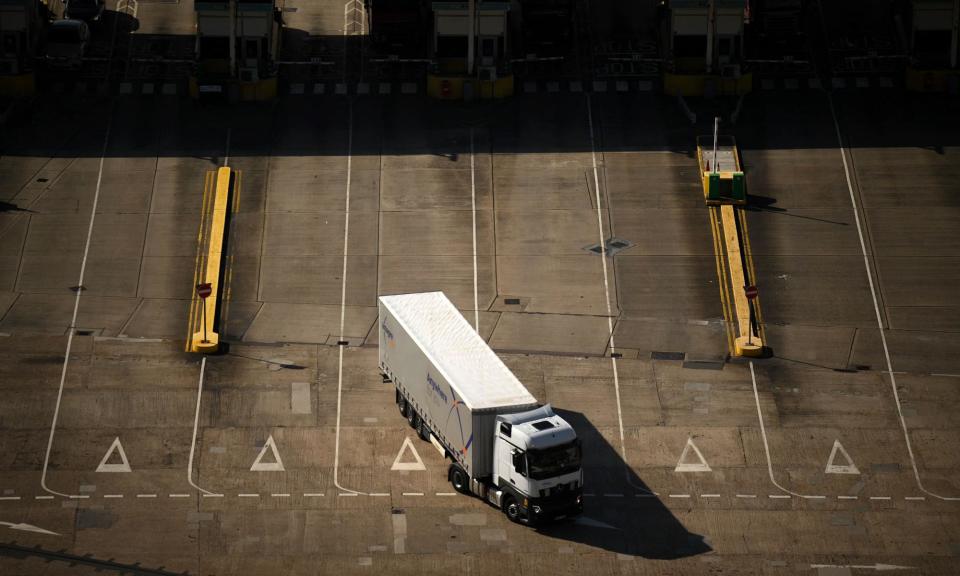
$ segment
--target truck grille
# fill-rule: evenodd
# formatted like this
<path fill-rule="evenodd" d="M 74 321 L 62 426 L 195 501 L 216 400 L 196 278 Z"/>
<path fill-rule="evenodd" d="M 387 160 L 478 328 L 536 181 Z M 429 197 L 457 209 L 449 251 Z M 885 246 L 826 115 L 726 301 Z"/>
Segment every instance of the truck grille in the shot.
<path fill-rule="evenodd" d="M 578 481 L 574 481 L 566 484 L 559 484 L 553 487 L 546 489 L 540 489 L 539 494 L 541 498 L 558 496 L 575 491 L 578 487 Z"/>

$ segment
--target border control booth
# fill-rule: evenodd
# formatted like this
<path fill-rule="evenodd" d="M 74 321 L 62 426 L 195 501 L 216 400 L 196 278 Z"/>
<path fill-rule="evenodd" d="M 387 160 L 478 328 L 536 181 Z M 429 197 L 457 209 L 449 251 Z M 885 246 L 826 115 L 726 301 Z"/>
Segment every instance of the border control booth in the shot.
<path fill-rule="evenodd" d="M 670 32 L 668 41 L 669 59 L 669 71 L 664 74 L 664 89 L 667 94 L 687 96 L 738 95 L 749 92 L 752 88 L 752 75 L 742 69 L 744 58 L 744 23 L 745 17 L 743 0 L 670 0 Z"/>
<path fill-rule="evenodd" d="M 35 80 L 33 66 L 36 48 L 42 25 L 40 13 L 40 4 L 38 0 L 0 0 L 0 97 L 19 97 L 31 95 L 35 89 Z"/>
<path fill-rule="evenodd" d="M 222 98 L 230 101 L 271 100 L 277 95 L 277 72 L 276 55 L 279 49 L 281 20 L 277 0 L 228 0 L 212 1 L 196 0 L 195 5 L 197 23 L 196 34 L 196 48 L 197 60 L 195 73 L 191 80 L 190 91 L 193 98 Z"/>
<path fill-rule="evenodd" d="M 432 29 L 429 56 L 435 63 L 434 69 L 428 76 L 427 92 L 432 97 L 446 99 L 502 98 L 513 94 L 513 78 L 509 55 L 512 49 L 509 31 L 511 27 L 511 1 L 436 1 L 432 2 Z"/>

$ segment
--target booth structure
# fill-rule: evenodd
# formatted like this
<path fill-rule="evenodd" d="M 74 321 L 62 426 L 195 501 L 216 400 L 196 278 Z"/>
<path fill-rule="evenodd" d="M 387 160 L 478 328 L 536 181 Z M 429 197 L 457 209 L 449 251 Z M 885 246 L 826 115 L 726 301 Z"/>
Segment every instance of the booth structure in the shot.
<path fill-rule="evenodd" d="M 497 98 L 513 95 L 513 77 L 509 66 L 511 2 L 472 0 L 468 2 L 456 1 L 432 1 L 432 36 L 429 48 L 429 58 L 436 62 L 435 70 L 428 76 L 427 93 L 433 97 L 445 99 Z"/>
<path fill-rule="evenodd" d="M 745 2 L 741 0 L 671 0 L 669 4 L 670 14 L 670 33 L 668 43 L 668 63 L 670 70 L 664 74 L 664 90 L 670 95 L 697 96 L 717 94 L 744 94 L 752 89 L 752 76 L 740 70 L 744 52 L 744 36 Z"/>
<path fill-rule="evenodd" d="M 38 0 L 0 0 L 0 96 L 17 97 L 32 95 L 35 89 L 35 80 L 33 64 L 42 24 L 40 13 L 40 5 Z"/>
<path fill-rule="evenodd" d="M 957 91 L 960 84 L 960 71 L 957 67 L 960 56 L 960 0 L 913 0 L 912 29 L 910 44 L 913 65 L 908 67 L 906 73 L 906 85 L 909 90 L 927 92 Z"/>
<path fill-rule="evenodd" d="M 277 83 L 276 55 L 279 49 L 281 20 L 277 0 L 230 0 L 210 1 L 196 0 L 195 7 L 197 18 L 196 41 L 197 65 L 195 75 L 191 80 L 191 96 L 198 97 L 203 94 L 220 94 L 231 100 L 268 100 L 276 97 Z"/>

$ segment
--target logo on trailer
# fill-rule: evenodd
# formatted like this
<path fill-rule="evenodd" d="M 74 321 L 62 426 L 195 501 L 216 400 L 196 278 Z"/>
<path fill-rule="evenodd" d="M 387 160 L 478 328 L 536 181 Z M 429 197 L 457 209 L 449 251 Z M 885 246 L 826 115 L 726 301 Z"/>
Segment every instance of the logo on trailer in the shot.
<path fill-rule="evenodd" d="M 473 436 L 472 431 L 468 438 L 464 438 L 463 421 L 461 417 L 460 410 L 461 406 L 466 407 L 465 403 L 461 400 L 456 398 L 456 394 L 451 385 L 450 392 L 453 397 L 453 401 L 448 415 L 447 422 L 444 427 L 445 429 L 449 423 L 450 419 L 454 412 L 456 412 L 461 439 L 463 446 L 457 453 L 458 461 L 462 462 L 473 440 Z"/>
<path fill-rule="evenodd" d="M 437 383 L 432 377 L 428 372 L 427 377 L 428 389 L 432 392 L 446 404 L 448 400 L 446 395 Z"/>
<path fill-rule="evenodd" d="M 395 347 L 395 343 L 396 344 L 394 335 L 387 325 L 387 319 L 385 316 L 381 324 L 382 331 L 387 338 L 389 347 Z"/>

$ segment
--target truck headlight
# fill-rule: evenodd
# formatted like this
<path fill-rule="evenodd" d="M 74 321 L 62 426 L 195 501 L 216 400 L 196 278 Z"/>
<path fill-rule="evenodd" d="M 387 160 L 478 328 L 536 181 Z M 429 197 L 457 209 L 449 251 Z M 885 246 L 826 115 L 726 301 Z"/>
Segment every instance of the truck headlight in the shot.
<path fill-rule="evenodd" d="M 539 514 L 541 511 L 541 510 L 540 506 L 536 505 L 535 504 L 532 508 L 532 509 L 535 514 Z"/>

